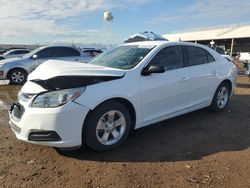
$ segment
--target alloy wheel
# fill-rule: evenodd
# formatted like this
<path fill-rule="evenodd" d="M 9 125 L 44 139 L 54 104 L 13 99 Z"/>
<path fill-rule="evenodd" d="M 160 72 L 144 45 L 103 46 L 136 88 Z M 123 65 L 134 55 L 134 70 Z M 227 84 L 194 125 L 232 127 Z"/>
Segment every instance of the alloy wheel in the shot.
<path fill-rule="evenodd" d="M 24 78 L 25 80 L 25 75 L 20 71 L 15 71 L 17 72 L 13 72 L 11 75 L 11 80 L 16 83 L 20 83 L 23 82 Z"/>
<path fill-rule="evenodd" d="M 106 113 L 100 118 L 96 127 L 96 135 L 99 142 L 104 145 L 112 145 L 118 142 L 122 137 L 125 131 L 126 127 L 126 120 L 124 114 L 119 111 L 115 110 L 111 110 Z"/>
<path fill-rule="evenodd" d="M 221 87 L 217 95 L 217 104 L 220 109 L 224 108 L 225 107 L 227 103 L 229 98 L 229 95 L 228 88 L 224 86 L 222 87 Z"/>

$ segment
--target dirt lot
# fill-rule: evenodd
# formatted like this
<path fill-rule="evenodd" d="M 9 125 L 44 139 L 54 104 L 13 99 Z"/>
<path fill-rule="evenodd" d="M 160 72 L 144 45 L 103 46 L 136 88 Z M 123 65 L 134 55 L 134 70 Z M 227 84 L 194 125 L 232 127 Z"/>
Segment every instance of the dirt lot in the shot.
<path fill-rule="evenodd" d="M 104 153 L 96 153 L 89 149 L 85 148 L 74 151 L 60 152 L 53 148 L 29 144 L 17 140 L 8 125 L 8 121 L 7 110 L 11 102 L 15 100 L 19 87 L 4 85 L 0 85 L 0 187 L 120 187 L 231 187 L 250 187 L 250 80 L 245 76 L 240 75 L 238 78 L 238 86 L 235 94 L 231 99 L 231 103 L 226 111 L 218 114 L 212 113 L 205 109 L 201 110 L 176 118 L 169 120 L 144 128 L 138 130 L 130 136 L 124 146 L 115 150 Z"/>

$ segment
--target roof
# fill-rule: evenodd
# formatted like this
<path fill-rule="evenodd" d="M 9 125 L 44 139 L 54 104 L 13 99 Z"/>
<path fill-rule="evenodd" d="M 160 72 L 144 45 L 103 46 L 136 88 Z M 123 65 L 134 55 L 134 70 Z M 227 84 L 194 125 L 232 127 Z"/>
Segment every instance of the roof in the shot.
<path fill-rule="evenodd" d="M 206 46 L 196 43 L 191 42 L 177 41 L 142 41 L 138 42 L 134 42 L 121 44 L 120 46 L 139 45 L 137 46 L 151 46 L 160 47 L 170 45 L 183 45 L 196 46 L 204 48 L 208 50 L 208 51 L 212 50 L 212 49 Z"/>
<path fill-rule="evenodd" d="M 235 38 L 233 39 L 242 38 L 250 38 L 250 25 L 233 25 L 231 26 L 221 27 L 196 30 L 185 32 L 165 34 L 162 36 L 164 37 L 171 41 L 176 41 L 180 40 L 185 41 L 196 41 L 207 40 L 230 39 Z"/>

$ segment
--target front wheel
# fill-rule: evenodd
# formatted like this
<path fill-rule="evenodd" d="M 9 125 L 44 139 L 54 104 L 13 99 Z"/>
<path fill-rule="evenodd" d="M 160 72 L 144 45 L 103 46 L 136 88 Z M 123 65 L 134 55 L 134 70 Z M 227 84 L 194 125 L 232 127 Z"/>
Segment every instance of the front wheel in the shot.
<path fill-rule="evenodd" d="M 27 75 L 28 75 L 26 71 L 22 69 L 15 69 L 11 70 L 8 74 L 8 79 L 10 80 L 10 84 L 14 85 L 18 85 L 23 84 L 25 83 L 27 79 Z"/>
<path fill-rule="evenodd" d="M 123 104 L 116 102 L 107 102 L 100 105 L 93 111 L 85 128 L 83 134 L 85 142 L 89 147 L 96 151 L 100 152 L 110 150 L 115 148 L 121 145 L 126 139 L 129 133 L 131 125 L 131 117 L 129 112 L 127 108 Z"/>
<path fill-rule="evenodd" d="M 212 102 L 210 106 L 211 110 L 215 112 L 223 111 L 226 107 L 228 103 L 230 95 L 230 88 L 227 83 L 223 83 L 221 84 L 220 84 L 216 91 Z"/>

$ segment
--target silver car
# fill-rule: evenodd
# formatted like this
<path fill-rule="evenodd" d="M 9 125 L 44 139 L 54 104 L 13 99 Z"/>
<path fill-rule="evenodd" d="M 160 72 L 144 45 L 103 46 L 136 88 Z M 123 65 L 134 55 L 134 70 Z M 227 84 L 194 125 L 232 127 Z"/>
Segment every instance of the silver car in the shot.
<path fill-rule="evenodd" d="M 30 50 L 24 49 L 15 49 L 7 51 L 0 56 L 0 60 L 5 59 L 7 59 L 17 57 L 21 57 L 26 54 L 30 52 Z"/>
<path fill-rule="evenodd" d="M 88 61 L 93 57 L 84 55 L 81 51 L 73 47 L 65 46 L 44 46 L 34 50 L 27 54 L 22 57 L 13 58 L 0 61 L 0 80 L 6 80 L 6 79 L 10 80 L 10 84 L 23 84 L 26 82 L 28 74 L 30 73 L 42 63 L 50 59 L 55 59 L 66 60 L 61 62 L 72 61 L 86 62 Z"/>

